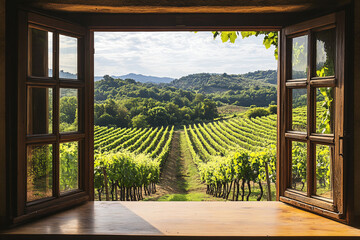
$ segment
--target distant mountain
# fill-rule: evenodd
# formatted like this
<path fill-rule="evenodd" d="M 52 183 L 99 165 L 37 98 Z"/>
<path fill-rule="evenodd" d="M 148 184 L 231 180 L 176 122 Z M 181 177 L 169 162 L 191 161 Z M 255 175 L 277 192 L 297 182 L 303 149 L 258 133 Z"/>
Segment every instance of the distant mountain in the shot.
<path fill-rule="evenodd" d="M 173 78 L 163 77 L 148 76 L 140 74 L 128 73 L 130 74 L 119 76 L 117 76 L 111 75 L 112 78 L 117 79 L 132 79 L 139 82 L 144 83 L 169 83 L 174 80 Z M 94 78 L 94 81 L 98 81 L 104 78 L 96 75 Z"/>
<path fill-rule="evenodd" d="M 60 78 L 67 79 L 77 79 L 77 74 L 69 73 L 71 72 L 66 72 L 62 70 L 60 70 L 59 75 Z M 48 69 L 48 72 L 49 76 L 53 76 L 53 72 L 52 69 Z"/>
<path fill-rule="evenodd" d="M 251 72 L 244 74 L 227 74 L 203 73 L 191 74 L 172 81 L 169 85 L 178 88 L 195 91 L 208 94 L 208 93 L 225 92 L 231 90 L 235 91 L 240 90 L 244 90 L 252 88 L 256 90 L 259 88 L 268 87 L 276 87 L 277 81 L 277 72 L 274 70 L 270 70 L 266 71 L 259 71 Z"/>

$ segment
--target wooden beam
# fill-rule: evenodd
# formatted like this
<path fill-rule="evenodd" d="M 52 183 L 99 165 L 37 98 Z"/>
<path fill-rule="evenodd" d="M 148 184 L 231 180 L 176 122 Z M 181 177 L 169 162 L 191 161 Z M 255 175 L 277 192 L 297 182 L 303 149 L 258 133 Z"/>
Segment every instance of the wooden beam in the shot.
<path fill-rule="evenodd" d="M 5 0 L 0 0 L 0 227 L 4 223 L 6 215 L 6 193 L 5 195 L 6 189 L 6 142 L 5 113 L 5 70 Z"/>
<path fill-rule="evenodd" d="M 270 0 L 266 1 L 260 0 L 199 0 L 195 1 L 191 0 L 121 0 L 76 0 L 72 1 L 60 0 L 23 0 L 19 2 L 25 3 L 31 6 L 47 10 L 71 12 L 107 13 L 274 13 L 299 12 L 316 9 L 332 8 L 342 6 L 350 3 L 350 0 L 339 1 L 329 0 Z"/>

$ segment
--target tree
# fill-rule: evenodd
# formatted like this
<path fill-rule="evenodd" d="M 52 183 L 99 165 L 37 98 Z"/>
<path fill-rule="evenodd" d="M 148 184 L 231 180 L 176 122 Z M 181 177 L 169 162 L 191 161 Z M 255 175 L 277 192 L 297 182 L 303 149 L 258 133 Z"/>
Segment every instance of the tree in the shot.
<path fill-rule="evenodd" d="M 167 111 L 164 107 L 158 106 L 153 108 L 148 111 L 149 119 L 149 123 L 153 126 L 165 126 L 169 124 L 169 122 L 170 116 L 169 116 Z"/>
<path fill-rule="evenodd" d="M 110 115 L 107 113 L 105 113 L 99 117 L 95 123 L 96 125 L 103 126 L 107 126 L 114 125 L 114 118 Z"/>
<path fill-rule="evenodd" d="M 77 98 L 75 97 L 62 97 L 60 100 L 60 122 L 64 123 L 73 124 L 75 120 L 76 116 L 77 108 Z"/>
<path fill-rule="evenodd" d="M 131 123 L 132 121 L 132 126 L 138 128 L 148 128 L 150 126 L 147 121 L 147 117 L 144 115 L 142 114 L 140 114 L 138 115 L 133 118 L 132 117 Z"/>
<path fill-rule="evenodd" d="M 217 117 L 218 117 L 218 113 L 217 109 L 216 104 L 215 102 L 208 99 L 205 99 L 201 104 L 202 115 L 204 119 L 211 120 Z"/>

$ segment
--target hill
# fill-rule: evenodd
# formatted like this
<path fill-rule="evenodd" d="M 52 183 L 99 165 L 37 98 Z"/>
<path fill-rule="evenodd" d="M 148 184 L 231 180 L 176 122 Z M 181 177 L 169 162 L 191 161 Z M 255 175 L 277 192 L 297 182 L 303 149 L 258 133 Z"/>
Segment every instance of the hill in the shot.
<path fill-rule="evenodd" d="M 193 74 L 176 79 L 170 83 L 170 85 L 179 88 L 187 90 L 197 91 L 201 93 L 212 93 L 225 92 L 231 90 L 244 90 L 252 88 L 257 89 L 263 87 L 276 87 L 277 81 L 277 72 L 274 70 L 269 70 L 267 71 L 259 71 L 251 72 L 244 74 L 221 74 L 201 73 Z"/>
<path fill-rule="evenodd" d="M 174 80 L 173 78 L 163 77 L 148 76 L 140 74 L 131 73 L 124 75 L 120 76 L 116 76 L 112 75 L 111 77 L 115 79 L 132 79 L 142 83 L 169 83 Z M 95 76 L 94 79 L 94 81 L 98 81 L 103 79 L 104 77 L 99 76 Z"/>

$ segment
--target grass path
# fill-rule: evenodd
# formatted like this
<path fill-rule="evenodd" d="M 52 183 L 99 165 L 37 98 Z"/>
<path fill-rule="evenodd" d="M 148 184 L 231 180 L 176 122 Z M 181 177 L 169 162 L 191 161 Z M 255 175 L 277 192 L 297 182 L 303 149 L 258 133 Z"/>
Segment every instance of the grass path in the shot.
<path fill-rule="evenodd" d="M 157 186 L 157 192 L 144 200 L 149 201 L 218 201 L 223 199 L 214 198 L 206 193 L 206 185 L 201 182 L 196 166 L 193 162 L 190 153 L 188 149 L 183 131 L 176 131 L 173 138 L 171 150 L 168 158 L 164 166 L 159 184 Z"/>

